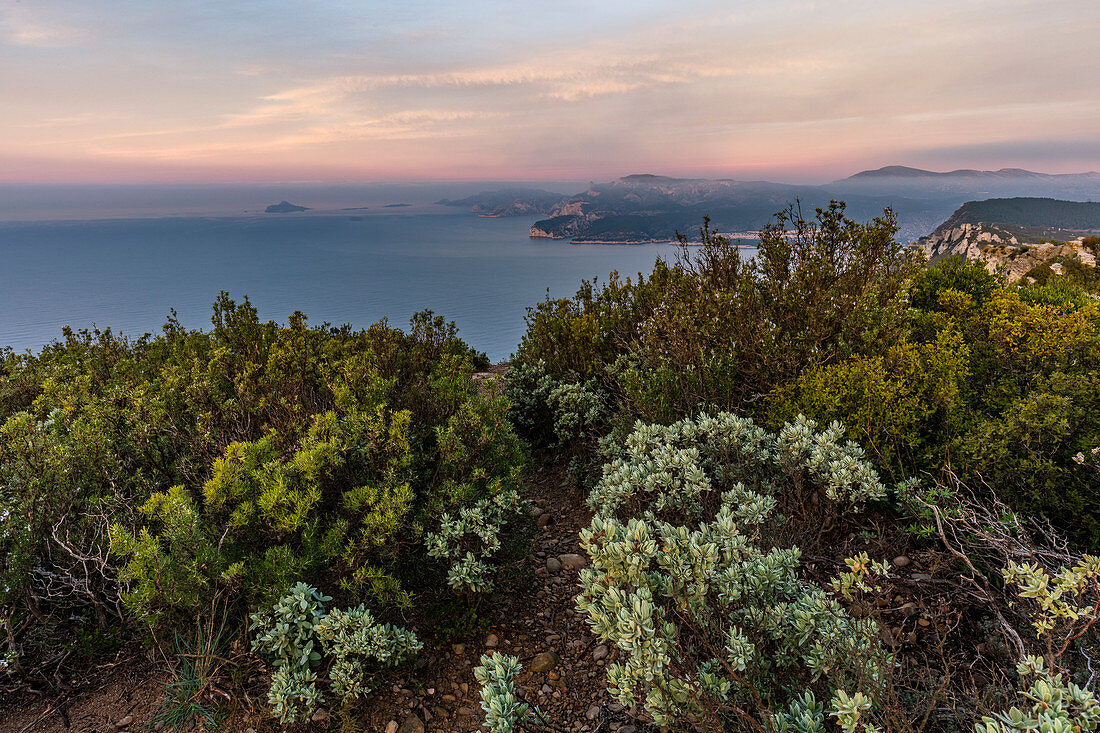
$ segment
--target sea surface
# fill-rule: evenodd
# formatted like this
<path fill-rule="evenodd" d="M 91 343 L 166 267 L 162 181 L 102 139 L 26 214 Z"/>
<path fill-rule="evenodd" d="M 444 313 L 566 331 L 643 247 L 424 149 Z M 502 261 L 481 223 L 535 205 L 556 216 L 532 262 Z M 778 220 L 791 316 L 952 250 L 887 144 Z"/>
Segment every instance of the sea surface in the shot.
<path fill-rule="evenodd" d="M 238 300 L 247 294 L 263 318 L 283 322 L 295 309 L 305 312 L 312 323 L 350 324 L 360 329 L 385 318 L 391 325 L 406 328 L 410 315 L 425 308 L 456 322 L 465 341 L 498 362 L 514 352 L 524 328 L 525 309 L 547 296 L 572 296 L 584 278 L 604 280 L 612 269 L 624 276 L 650 271 L 656 258 L 674 258 L 675 245 L 573 245 L 567 242 L 529 239 L 527 230 L 535 218 L 482 218 L 454 208 L 430 204 L 434 191 L 415 196 L 406 191 L 386 196 L 375 191 L 369 207 L 351 210 L 363 197 L 301 214 L 269 214 L 238 206 L 231 216 L 211 204 L 211 213 L 142 210 L 116 218 L 103 218 L 111 210 L 97 202 L 94 214 L 70 207 L 65 215 L 83 214 L 85 218 L 55 218 L 46 203 L 31 211 L 25 206 L 0 207 L 0 347 L 36 351 L 60 336 L 62 328 L 108 327 L 131 336 L 158 332 L 172 308 L 186 327 L 209 328 L 212 301 L 224 290 Z M 260 203 L 276 203 L 287 196 L 285 191 L 264 191 Z M 387 206 L 383 201 L 414 199 L 409 206 Z M 300 194 L 290 202 L 314 204 Z"/>

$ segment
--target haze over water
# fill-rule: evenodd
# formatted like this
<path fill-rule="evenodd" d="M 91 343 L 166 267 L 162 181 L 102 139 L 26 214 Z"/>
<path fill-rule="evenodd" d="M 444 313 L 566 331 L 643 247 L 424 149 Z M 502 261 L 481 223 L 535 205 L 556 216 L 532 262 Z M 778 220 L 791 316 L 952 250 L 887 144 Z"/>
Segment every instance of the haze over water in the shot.
<path fill-rule="evenodd" d="M 108 327 L 132 336 L 158 331 L 173 307 L 184 326 L 208 329 L 212 301 L 222 289 L 239 299 L 248 294 L 263 318 L 283 322 L 294 309 L 308 314 L 311 323 L 351 324 L 361 329 L 383 318 L 404 329 L 412 313 L 427 308 L 457 323 L 462 338 L 497 361 L 509 357 L 522 335 L 525 309 L 550 293 L 555 297 L 572 295 L 585 277 L 603 280 L 612 269 L 627 277 L 650 270 L 656 257 L 673 257 L 675 245 L 574 245 L 561 241 L 528 239 L 528 229 L 534 217 L 480 218 L 459 209 L 430 204 L 442 193 L 440 187 L 392 187 L 320 193 L 315 188 L 229 187 L 204 199 L 148 190 L 127 200 L 88 188 L 40 210 L 84 218 L 24 220 L 35 213 L 26 188 L 16 203 L 10 190 L 0 200 L 0 252 L 0 347 L 35 351 L 62 335 L 61 328 Z M 286 215 L 251 213 L 262 207 L 250 202 L 275 203 L 283 198 L 324 210 Z M 179 215 L 187 210 L 214 212 L 222 216 Z M 357 204 L 370 207 L 364 211 L 336 211 Z M 408 207 L 386 208 L 386 203 L 410 203 Z M 139 214 L 142 218 L 101 218 Z"/>

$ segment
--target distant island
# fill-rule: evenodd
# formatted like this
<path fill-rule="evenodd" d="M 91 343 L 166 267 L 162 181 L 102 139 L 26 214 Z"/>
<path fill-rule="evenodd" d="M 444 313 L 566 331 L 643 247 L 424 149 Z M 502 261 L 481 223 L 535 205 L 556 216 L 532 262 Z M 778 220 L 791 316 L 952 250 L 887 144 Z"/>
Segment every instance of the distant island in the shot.
<path fill-rule="evenodd" d="M 285 213 L 300 212 L 309 210 L 309 207 L 292 204 L 284 200 L 278 204 L 270 205 L 265 209 L 265 213 Z"/>
<path fill-rule="evenodd" d="M 394 203 L 390 204 L 383 205 L 383 208 L 397 208 L 410 207 L 412 204 L 404 203 Z"/>

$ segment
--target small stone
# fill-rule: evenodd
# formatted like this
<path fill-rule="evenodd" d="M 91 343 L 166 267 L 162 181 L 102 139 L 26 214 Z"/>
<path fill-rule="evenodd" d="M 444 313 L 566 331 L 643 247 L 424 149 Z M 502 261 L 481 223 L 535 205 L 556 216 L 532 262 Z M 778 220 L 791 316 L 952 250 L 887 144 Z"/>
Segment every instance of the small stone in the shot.
<path fill-rule="evenodd" d="M 539 517 L 543 513 L 543 509 L 536 505 L 532 505 L 527 508 L 527 512 L 529 516 L 535 518 Z"/>
<path fill-rule="evenodd" d="M 314 722 L 323 722 L 329 718 L 329 712 L 324 707 L 320 707 L 312 714 L 311 719 Z"/>
<path fill-rule="evenodd" d="M 537 519 L 537 527 L 541 529 L 553 523 L 553 517 L 548 513 L 544 513 Z"/>
<path fill-rule="evenodd" d="M 548 672 L 557 666 L 560 661 L 560 657 L 554 652 L 549 651 L 540 653 L 534 657 L 530 665 L 530 671 L 537 673 Z"/>
<path fill-rule="evenodd" d="M 619 733 L 636 733 L 637 730 L 635 726 L 631 725 L 627 725 L 619 728 Z"/>
<path fill-rule="evenodd" d="M 399 727 L 398 723 L 392 719 L 387 725 L 385 729 L 385 733 L 398 733 Z"/>
<path fill-rule="evenodd" d="M 609 654 L 609 650 L 607 646 L 601 644 L 594 648 L 592 652 L 592 656 L 594 660 L 598 661 L 606 658 Z"/>
<path fill-rule="evenodd" d="M 460 655 L 464 654 L 465 648 L 464 644 L 459 643 L 452 645 L 452 649 L 455 655 Z"/>
<path fill-rule="evenodd" d="M 497 635 L 491 633 L 487 635 L 484 644 L 485 648 L 494 648 L 498 646 L 499 642 Z"/>
<path fill-rule="evenodd" d="M 911 576 L 912 580 L 923 581 L 931 580 L 932 578 L 931 574 L 919 573 L 913 573 Z"/>
<path fill-rule="evenodd" d="M 449 711 L 445 707 L 438 706 L 433 708 L 434 716 L 442 720 L 446 720 L 450 715 Z"/>
<path fill-rule="evenodd" d="M 893 565 L 900 568 L 905 567 L 910 564 L 910 560 L 906 555 L 902 555 L 895 557 L 892 561 Z"/>
<path fill-rule="evenodd" d="M 587 559 L 578 554 L 573 554 L 571 553 L 559 555 L 558 559 L 565 568 L 573 570 L 579 570 L 587 566 Z"/>
<path fill-rule="evenodd" d="M 551 557 L 546 560 L 546 569 L 551 573 L 556 573 L 561 571 L 563 567 L 563 563 L 557 558 Z"/>
<path fill-rule="evenodd" d="M 426 708 L 424 708 L 423 711 L 424 722 L 429 724 L 433 718 L 432 713 Z"/>
<path fill-rule="evenodd" d="M 470 708 L 466 707 L 461 707 L 455 712 L 460 716 L 470 716 L 474 715 L 474 710 Z"/>
<path fill-rule="evenodd" d="M 926 627 L 930 626 L 931 622 L 926 618 L 921 617 L 917 621 L 918 625 L 922 627 Z"/>
<path fill-rule="evenodd" d="M 129 726 L 133 721 L 133 715 L 128 715 L 117 721 L 114 725 L 118 728 L 125 728 Z"/>
<path fill-rule="evenodd" d="M 401 725 L 399 729 L 399 733 L 424 733 L 424 724 L 418 716 L 414 714 L 409 716 Z"/>
<path fill-rule="evenodd" d="M 442 700 L 446 702 L 455 702 L 458 698 L 453 694 L 449 693 L 442 696 Z"/>
<path fill-rule="evenodd" d="M 595 720 L 599 717 L 600 713 L 600 706 L 592 706 L 586 713 L 586 718 L 591 721 Z"/>
<path fill-rule="evenodd" d="M 157 721 L 153 727 L 153 731 L 158 732 L 162 730 L 165 726 L 165 721 Z M 256 733 L 255 729 L 249 728 L 244 733 Z"/>

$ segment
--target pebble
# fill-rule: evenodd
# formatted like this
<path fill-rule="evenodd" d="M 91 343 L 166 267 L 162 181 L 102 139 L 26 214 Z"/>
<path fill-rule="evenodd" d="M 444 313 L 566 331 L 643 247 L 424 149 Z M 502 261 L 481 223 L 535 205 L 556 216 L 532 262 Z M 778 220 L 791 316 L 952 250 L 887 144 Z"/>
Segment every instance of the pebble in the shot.
<path fill-rule="evenodd" d="M 465 648 L 464 644 L 459 643 L 453 645 L 452 648 L 455 655 L 460 655 L 464 654 Z"/>
<path fill-rule="evenodd" d="M 487 635 L 484 644 L 485 648 L 494 648 L 498 646 L 499 641 L 497 635 L 491 633 Z"/>
<path fill-rule="evenodd" d="M 537 527 L 541 529 L 553 523 L 553 518 L 549 513 L 545 513 L 538 517 L 537 523 Z"/>
<path fill-rule="evenodd" d="M 453 694 L 449 693 L 442 696 L 442 700 L 446 702 L 455 702 L 458 698 Z"/>
<path fill-rule="evenodd" d="M 385 733 L 398 733 L 399 727 L 398 723 L 394 720 L 390 720 L 386 727 Z"/>
<path fill-rule="evenodd" d="M 591 721 L 595 720 L 599 717 L 600 713 L 600 706 L 592 706 L 586 713 L 586 718 Z"/>
<path fill-rule="evenodd" d="M 608 656 L 609 650 L 607 646 L 601 644 L 594 648 L 592 652 L 592 658 L 597 661 L 604 659 Z"/>
<path fill-rule="evenodd" d="M 904 555 L 896 556 L 892 561 L 893 565 L 900 568 L 909 565 L 911 561 L 908 557 Z"/>
<path fill-rule="evenodd" d="M 536 673 L 547 672 L 556 667 L 560 661 L 560 657 L 554 652 L 548 651 L 537 654 L 531 662 L 530 667 L 531 671 Z"/>
<path fill-rule="evenodd" d="M 932 579 L 932 576 L 930 574 L 920 573 L 913 573 L 910 577 L 914 580 L 923 581 Z"/>
<path fill-rule="evenodd" d="M 117 721 L 114 725 L 118 728 L 125 728 L 129 726 L 133 721 L 133 715 L 128 715 Z"/>
<path fill-rule="evenodd" d="M 529 516 L 535 518 L 539 517 L 543 513 L 543 509 L 537 505 L 533 505 L 528 507 L 527 512 Z"/>
<path fill-rule="evenodd" d="M 473 709 L 466 707 L 461 707 L 456 711 L 458 716 L 471 716 L 475 714 Z"/>
<path fill-rule="evenodd" d="M 424 733 L 424 724 L 418 716 L 414 714 L 409 716 L 401 725 L 399 729 L 399 733 Z"/>
<path fill-rule="evenodd" d="M 551 573 L 556 573 L 561 571 L 563 567 L 563 562 L 557 558 L 551 557 L 546 560 L 546 569 Z"/>
<path fill-rule="evenodd" d="M 312 714 L 311 719 L 314 722 L 323 722 L 329 718 L 329 712 L 324 707 L 320 707 Z"/>
<path fill-rule="evenodd" d="M 559 555 L 558 559 L 563 567 L 573 570 L 579 570 L 587 566 L 587 561 L 583 556 L 573 553 Z"/>

